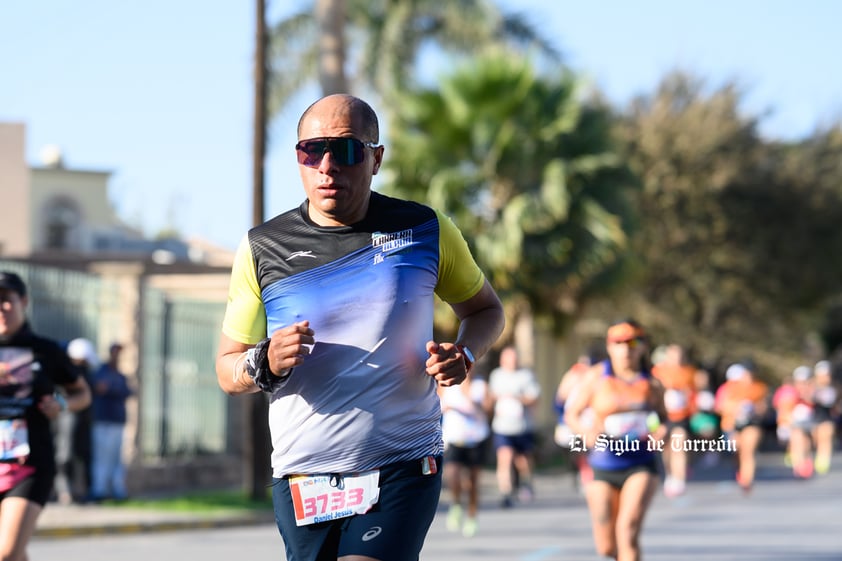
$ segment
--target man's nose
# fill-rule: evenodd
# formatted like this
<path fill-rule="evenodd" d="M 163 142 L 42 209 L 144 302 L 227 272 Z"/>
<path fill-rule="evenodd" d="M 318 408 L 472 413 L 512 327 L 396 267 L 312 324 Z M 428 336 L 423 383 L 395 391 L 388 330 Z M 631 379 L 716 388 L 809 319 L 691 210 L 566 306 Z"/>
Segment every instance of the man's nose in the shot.
<path fill-rule="evenodd" d="M 318 168 L 321 173 L 327 173 L 338 168 L 337 164 L 334 162 L 334 158 L 330 150 L 326 148 L 321 161 Z"/>

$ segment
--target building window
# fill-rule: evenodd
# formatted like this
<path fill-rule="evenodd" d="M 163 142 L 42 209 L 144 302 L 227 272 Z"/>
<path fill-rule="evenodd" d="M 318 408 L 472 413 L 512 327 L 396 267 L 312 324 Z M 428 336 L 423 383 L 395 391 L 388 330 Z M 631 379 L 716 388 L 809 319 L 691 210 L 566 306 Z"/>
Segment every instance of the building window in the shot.
<path fill-rule="evenodd" d="M 74 204 L 68 201 L 57 201 L 48 207 L 46 225 L 46 249 L 71 249 L 74 245 L 74 232 L 77 228 L 80 222 L 80 218 L 79 213 Z"/>

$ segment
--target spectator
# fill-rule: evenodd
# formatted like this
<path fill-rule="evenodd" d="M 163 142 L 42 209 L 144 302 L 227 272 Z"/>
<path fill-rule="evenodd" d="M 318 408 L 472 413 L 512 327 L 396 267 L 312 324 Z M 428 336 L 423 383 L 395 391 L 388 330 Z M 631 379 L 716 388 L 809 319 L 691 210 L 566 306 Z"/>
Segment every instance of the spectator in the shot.
<path fill-rule="evenodd" d="M 92 481 L 90 497 L 92 502 L 99 502 L 105 499 L 125 500 L 128 496 L 123 455 L 124 430 L 127 416 L 126 405 L 127 399 L 133 394 L 126 377 L 119 369 L 119 361 L 123 348 L 118 342 L 110 345 L 108 361 L 96 371 L 93 381 L 93 426 Z"/>
<path fill-rule="evenodd" d="M 89 494 L 92 477 L 91 447 L 92 425 L 92 407 L 88 407 L 73 414 L 72 431 L 70 437 L 69 453 L 67 457 L 68 464 L 65 471 L 66 483 L 57 481 L 57 493 L 60 502 L 66 501 L 68 497 L 62 494 L 63 489 L 59 489 L 59 485 L 66 485 L 73 501 L 84 501 Z M 93 374 L 99 367 L 99 358 L 92 342 L 83 338 L 78 338 L 71 341 L 68 345 L 67 352 L 73 364 L 79 368 L 87 383 L 91 386 Z M 60 472 L 59 478 L 63 477 Z"/>

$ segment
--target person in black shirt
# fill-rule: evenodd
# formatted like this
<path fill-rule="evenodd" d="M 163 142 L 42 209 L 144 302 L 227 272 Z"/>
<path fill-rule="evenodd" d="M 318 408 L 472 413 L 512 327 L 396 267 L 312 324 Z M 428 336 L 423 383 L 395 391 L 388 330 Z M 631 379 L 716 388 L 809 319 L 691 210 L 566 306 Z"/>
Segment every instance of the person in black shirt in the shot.
<path fill-rule="evenodd" d="M 35 334 L 27 321 L 26 308 L 28 304 L 27 287 L 16 273 L 1 271 L 0 276 L 0 558 L 12 561 L 25 561 L 27 544 L 35 529 L 37 520 L 52 492 L 56 469 L 51 423 L 63 410 L 78 411 L 88 406 L 92 400 L 89 386 L 73 366 L 62 347 L 54 341 Z"/>

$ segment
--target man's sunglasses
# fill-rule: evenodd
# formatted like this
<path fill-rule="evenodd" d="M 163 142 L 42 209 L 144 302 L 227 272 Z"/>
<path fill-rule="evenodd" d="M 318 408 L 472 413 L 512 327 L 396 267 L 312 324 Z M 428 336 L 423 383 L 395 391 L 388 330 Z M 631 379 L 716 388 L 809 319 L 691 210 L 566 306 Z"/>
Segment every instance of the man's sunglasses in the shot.
<path fill-rule="evenodd" d="M 330 138 L 325 137 L 299 141 L 295 147 L 299 164 L 309 167 L 319 167 L 325 153 L 329 151 L 333 159 L 337 164 L 347 166 L 356 165 L 364 161 L 364 148 L 378 148 L 379 145 L 369 142 L 364 142 L 354 138 Z"/>

